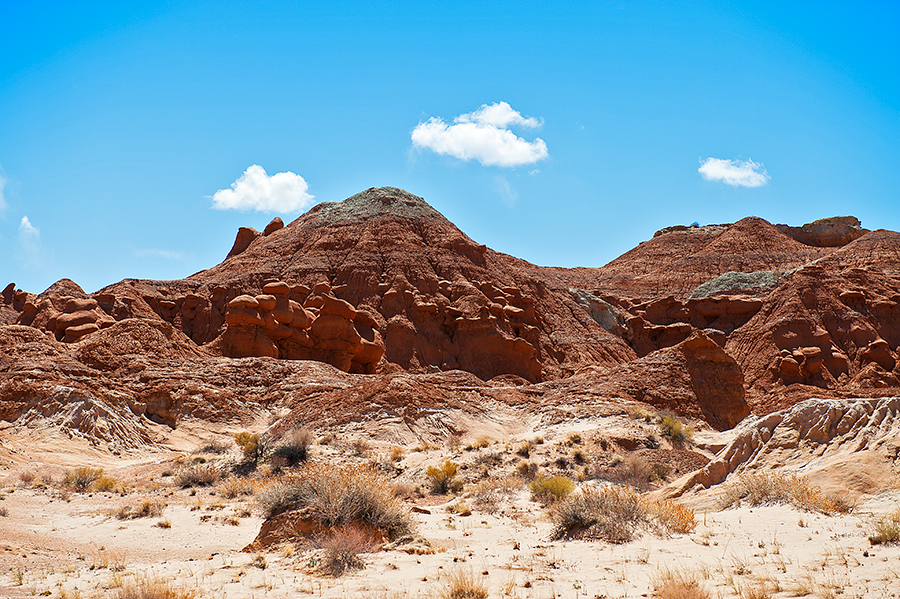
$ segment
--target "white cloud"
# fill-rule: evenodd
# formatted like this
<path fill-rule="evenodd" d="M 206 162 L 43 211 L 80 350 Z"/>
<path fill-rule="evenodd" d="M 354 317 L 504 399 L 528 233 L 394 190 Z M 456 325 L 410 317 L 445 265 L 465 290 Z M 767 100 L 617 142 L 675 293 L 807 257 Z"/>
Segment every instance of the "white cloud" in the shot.
<path fill-rule="evenodd" d="M 763 165 L 748 159 L 747 161 L 709 158 L 702 162 L 698 171 L 706 180 L 715 181 L 720 181 L 732 186 L 757 187 L 765 185 L 769 182 L 770 178 Z"/>
<path fill-rule="evenodd" d="M 165 250 L 161 249 L 151 248 L 149 249 L 136 250 L 135 253 L 138 257 L 145 257 L 167 259 L 165 260 L 182 261 L 185 257 L 185 253 L 180 251 Z"/>
<path fill-rule="evenodd" d="M 39 243 L 40 237 L 40 233 L 39 229 L 32 225 L 32 224 L 27 216 L 23 216 L 18 229 L 19 233 L 19 239 L 24 243 Z"/>
<path fill-rule="evenodd" d="M 218 190 L 212 197 L 213 208 L 224 210 L 229 209 L 287 213 L 298 211 L 309 206 L 315 197 L 307 193 L 308 185 L 302 177 L 290 171 L 268 176 L 260 165 L 252 165 L 227 189 Z"/>
<path fill-rule="evenodd" d="M 510 167 L 532 164 L 549 156 L 545 142 L 539 138 L 529 142 L 509 130 L 510 126 L 533 128 L 541 126 L 542 120 L 524 117 L 504 102 L 488 105 L 483 105 L 476 111 L 457 116 L 451 126 L 437 116 L 419 124 L 412 131 L 411 138 L 415 147 L 429 149 L 441 155 L 448 155 L 463 160 L 478 160 L 482 165 Z"/>

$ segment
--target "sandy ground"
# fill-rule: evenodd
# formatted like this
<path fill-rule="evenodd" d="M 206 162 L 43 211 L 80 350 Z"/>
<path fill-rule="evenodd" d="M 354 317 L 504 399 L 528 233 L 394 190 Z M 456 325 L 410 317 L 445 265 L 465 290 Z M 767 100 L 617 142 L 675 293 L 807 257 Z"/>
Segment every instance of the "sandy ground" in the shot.
<path fill-rule="evenodd" d="M 874 517 L 898 508 L 900 493 L 868 497 L 850 515 L 824 516 L 781 505 L 721 510 L 696 508 L 697 529 L 691 534 L 662 537 L 647 534 L 621 546 L 597 541 L 551 541 L 548 512 L 523 489 L 490 514 L 476 510 L 463 517 L 447 509 L 459 499 L 424 497 L 416 517 L 420 535 L 430 542 L 435 553 L 419 554 L 395 550 L 364 554 L 365 567 L 337 578 L 314 573 L 315 550 L 275 551 L 257 555 L 240 550 L 255 538 L 261 523 L 253 498 L 226 500 L 216 493 L 216 487 L 180 490 L 149 472 L 165 467 L 156 461 L 142 467 L 130 463 L 128 471 L 140 477 L 141 489 L 127 494 L 66 492 L 52 487 L 40 489 L 25 488 L 12 472 L 7 477 L 0 506 L 6 514 L 0 520 L 0 597 L 114 597 L 139 580 L 160 579 L 209 597 L 247 598 L 312 596 L 319 597 L 439 597 L 450 575 L 463 572 L 486 584 L 490 597 L 537 598 L 653 597 L 655 583 L 669 571 L 692 577 L 714 597 L 852 597 L 883 598 L 900 596 L 900 546 L 871 546 L 868 539 Z M 113 515 L 125 504 L 134 504 L 146 498 L 167 502 L 161 516 L 120 520 Z"/>

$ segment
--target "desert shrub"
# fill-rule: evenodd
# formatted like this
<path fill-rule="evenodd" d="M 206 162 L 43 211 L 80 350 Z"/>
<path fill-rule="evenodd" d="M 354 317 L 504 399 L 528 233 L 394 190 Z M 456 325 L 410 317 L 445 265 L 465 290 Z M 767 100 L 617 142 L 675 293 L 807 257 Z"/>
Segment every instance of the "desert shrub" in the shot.
<path fill-rule="evenodd" d="M 103 469 L 83 466 L 66 472 L 63 480 L 64 484 L 78 492 L 84 492 L 88 490 L 94 482 L 98 480 L 103 474 Z"/>
<path fill-rule="evenodd" d="M 101 476 L 93 482 L 92 487 L 95 491 L 102 492 L 106 492 L 113 491 L 115 488 L 117 483 L 113 478 L 106 476 Z"/>
<path fill-rule="evenodd" d="M 414 523 L 408 511 L 392 492 L 390 482 L 382 475 L 366 466 L 340 466 L 307 463 L 295 472 L 280 479 L 258 494 L 258 501 L 266 517 L 271 517 L 284 510 L 294 508 L 304 510 L 306 516 L 329 528 L 362 523 L 378 528 L 392 540 L 410 534 L 414 528 Z"/>
<path fill-rule="evenodd" d="M 4 506 L 0 506 L 0 517 L 8 517 L 9 513 L 8 509 Z"/>
<path fill-rule="evenodd" d="M 426 475 L 429 481 L 430 490 L 435 494 L 444 494 L 450 492 L 459 492 L 462 488 L 462 482 L 456 477 L 458 466 L 453 462 L 447 459 L 441 467 L 430 466 L 426 470 Z"/>
<path fill-rule="evenodd" d="M 570 446 L 574 445 L 578 445 L 582 443 L 582 438 L 580 434 L 576 432 L 573 432 L 568 435 L 566 440 L 566 444 Z"/>
<path fill-rule="evenodd" d="M 684 533 L 692 531 L 696 525 L 693 511 L 669 501 L 658 502 L 645 500 L 630 487 L 606 487 L 599 489 L 590 486 L 570 495 L 555 505 L 552 512 L 554 527 L 553 537 L 557 539 L 573 536 L 599 539 L 615 543 L 622 543 L 632 540 L 639 528 L 647 528 L 665 532 Z"/>
<path fill-rule="evenodd" d="M 647 501 L 646 506 L 648 513 L 653 518 L 655 523 L 661 531 L 679 534 L 687 534 L 693 532 L 696 527 L 696 522 L 693 509 L 689 508 L 668 500 L 659 500 L 657 501 Z"/>
<path fill-rule="evenodd" d="M 659 427 L 661 434 L 673 442 L 680 443 L 688 443 L 692 441 L 694 432 L 692 427 L 685 425 L 682 421 L 675 417 L 670 415 L 662 415 L 659 421 Z"/>
<path fill-rule="evenodd" d="M 308 430 L 304 429 L 298 429 L 293 431 L 283 439 L 283 442 L 275 447 L 272 454 L 271 460 L 274 464 L 279 465 L 295 466 L 298 464 L 307 460 L 309 448 L 313 441 L 312 433 Z"/>
<path fill-rule="evenodd" d="M 239 447 L 246 462 L 250 464 L 257 464 L 263 456 L 264 452 L 264 444 L 259 434 L 244 431 L 235 434 L 234 439 L 237 446 Z"/>
<path fill-rule="evenodd" d="M 538 469 L 537 464 L 526 460 L 520 460 L 516 466 L 516 471 L 518 475 L 526 479 L 532 479 L 536 476 Z"/>
<path fill-rule="evenodd" d="M 208 486 L 213 484 L 219 480 L 221 474 L 218 468 L 212 464 L 208 463 L 196 464 L 181 469 L 175 476 L 175 484 L 183 488 L 198 486 Z"/>
<path fill-rule="evenodd" d="M 659 573 L 653 578 L 654 596 L 660 599 L 709 599 L 710 595 L 706 590 L 701 587 L 695 574 L 678 571 L 673 571 L 666 569 Z"/>
<path fill-rule="evenodd" d="M 521 478 L 512 476 L 500 478 L 488 478 L 477 483 L 468 494 L 472 499 L 474 507 L 486 513 L 494 513 L 498 508 L 500 501 L 510 498 L 514 494 L 521 488 L 524 482 Z"/>
<path fill-rule="evenodd" d="M 554 476 L 552 477 L 544 477 L 538 478 L 532 481 L 529 486 L 533 499 L 546 502 L 558 501 L 570 494 L 575 488 L 575 483 L 571 479 L 561 476 Z"/>
<path fill-rule="evenodd" d="M 397 446 L 392 446 L 390 452 L 390 457 L 391 461 L 396 462 L 401 461 L 405 455 L 405 451 L 403 447 Z"/>
<path fill-rule="evenodd" d="M 627 414 L 629 418 L 637 420 L 643 420 L 649 423 L 656 417 L 656 413 L 642 406 L 634 406 L 628 409 Z"/>
<path fill-rule="evenodd" d="M 520 456 L 526 458 L 530 457 L 531 443 L 527 441 L 521 445 L 516 449 L 515 453 Z"/>
<path fill-rule="evenodd" d="M 439 596 L 442 599 L 487 599 L 488 595 L 488 589 L 483 579 L 476 578 L 472 572 L 459 569 L 450 572 L 446 575 L 445 586 Z"/>
<path fill-rule="evenodd" d="M 670 466 L 658 463 L 651 464 L 649 476 L 651 481 L 660 482 L 665 482 L 668 478 L 672 470 Z"/>
<path fill-rule="evenodd" d="M 819 487 L 811 484 L 807 479 L 796 474 L 774 473 L 763 472 L 755 474 L 745 474 L 726 488 L 720 501 L 721 509 L 740 505 L 743 500 L 753 506 L 765 504 L 781 503 L 790 504 L 802 510 L 826 514 L 841 513 L 848 508 L 848 503 L 827 497 Z"/>
<path fill-rule="evenodd" d="M 362 569 L 365 565 L 359 554 L 371 551 L 374 545 L 373 541 L 368 533 L 358 526 L 347 525 L 335 528 L 317 542 L 318 546 L 325 550 L 320 566 L 320 571 L 330 576 L 339 576 L 348 570 Z"/>
<path fill-rule="evenodd" d="M 229 447 L 227 444 L 216 440 L 211 440 L 198 448 L 197 453 L 216 454 L 223 454 L 227 452 Z"/>
<path fill-rule="evenodd" d="M 201 595 L 198 590 L 179 587 L 175 586 L 172 582 L 160 578 L 156 579 L 146 579 L 130 582 L 120 588 L 117 595 L 117 599 L 198 599 Z"/>
<path fill-rule="evenodd" d="M 18 477 L 21 483 L 27 487 L 30 487 L 34 482 L 36 478 L 36 474 L 32 471 L 28 470 L 29 471 L 23 471 L 18 474 Z"/>
<path fill-rule="evenodd" d="M 890 544 L 900 542 L 900 508 L 876 521 L 872 526 L 873 534 L 869 536 L 869 540 L 872 545 L 881 544 Z"/>
<path fill-rule="evenodd" d="M 128 504 L 124 505 L 117 510 L 115 514 L 117 519 L 121 520 L 142 518 L 147 517 L 156 517 L 161 516 L 166 506 L 165 502 L 155 499 L 146 498 L 135 504 Z"/>
<path fill-rule="evenodd" d="M 240 496 L 249 495 L 253 495 L 255 490 L 254 486 L 250 481 L 245 478 L 237 476 L 231 476 L 217 485 L 217 492 L 223 497 L 229 499 L 233 499 Z"/>

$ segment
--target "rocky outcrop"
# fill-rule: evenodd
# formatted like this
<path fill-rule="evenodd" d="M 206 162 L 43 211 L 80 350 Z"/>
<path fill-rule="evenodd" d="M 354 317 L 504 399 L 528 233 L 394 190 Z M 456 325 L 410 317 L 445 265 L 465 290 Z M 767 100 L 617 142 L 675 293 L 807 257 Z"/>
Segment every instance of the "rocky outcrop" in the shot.
<path fill-rule="evenodd" d="M 676 496 L 697 488 L 707 488 L 723 483 L 731 476 L 760 468 L 768 470 L 774 466 L 799 472 L 826 491 L 869 493 L 895 488 L 900 479 L 900 397 L 873 399 L 810 399 L 783 410 L 759 418 L 749 419 L 736 430 L 736 436 L 706 467 L 680 480 L 669 489 L 669 495 Z"/>
<path fill-rule="evenodd" d="M 384 354 L 384 344 L 376 327 L 377 323 L 371 314 L 333 296 L 330 284 L 323 282 L 311 289 L 304 285 L 291 286 L 281 281 L 266 283 L 259 295 L 241 295 L 229 301 L 225 318 L 226 330 L 207 347 L 212 351 L 230 357 L 244 357 L 259 356 L 288 359 L 308 359 L 326 362 L 345 372 L 373 373 Z"/>
<path fill-rule="evenodd" d="M 793 227 L 781 224 L 775 225 L 778 230 L 803 244 L 818 247 L 837 247 L 844 246 L 870 231 L 862 228 L 859 219 L 850 216 L 821 219 L 805 224 L 801 227 Z"/>

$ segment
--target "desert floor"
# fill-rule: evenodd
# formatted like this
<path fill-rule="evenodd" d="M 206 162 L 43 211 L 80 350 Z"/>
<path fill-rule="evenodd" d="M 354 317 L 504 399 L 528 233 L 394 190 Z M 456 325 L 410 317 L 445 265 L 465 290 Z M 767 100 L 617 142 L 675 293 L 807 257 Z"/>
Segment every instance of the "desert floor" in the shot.
<path fill-rule="evenodd" d="M 695 510 L 696 528 L 691 534 L 661 535 L 648 532 L 622 545 L 592 540 L 550 541 L 553 526 L 545 506 L 533 500 L 524 484 L 497 502 L 482 508 L 466 487 L 459 496 L 406 493 L 422 540 L 413 544 L 361 555 L 365 567 L 334 577 L 317 571 L 321 548 L 284 545 L 260 554 L 241 550 L 256 537 L 263 519 L 253 495 L 226 498 L 220 485 L 181 488 L 173 483 L 173 472 L 193 462 L 224 463 L 235 455 L 199 457 L 186 440 L 182 449 L 116 456 L 68 447 L 62 440 L 55 452 L 36 455 L 22 448 L 7 453 L 0 480 L 0 597 L 134 597 L 135 588 L 169 586 L 173 597 L 281 598 L 279 597 L 445 597 L 450 579 L 463 577 L 485 586 L 489 597 L 536 598 L 652 597 L 667 579 L 680 579 L 714 597 L 847 597 L 884 598 L 900 596 L 900 545 L 870 545 L 874 521 L 900 506 L 900 491 L 860 497 L 850 514 L 834 515 L 806 512 L 786 504 L 719 509 L 715 489 L 684 499 Z M 102 467 L 118 483 L 115 491 L 78 493 L 59 484 L 66 470 L 81 462 Z M 407 447 L 397 467 L 419 477 L 425 465 L 466 458 L 462 449 Z M 335 442 L 311 447 L 311 461 L 376 454 L 378 447 L 338 448 Z M 118 519 L 124 506 L 138 508 L 146 501 L 161 511 L 145 517 Z M 496 442 L 494 449 L 515 456 L 516 442 Z"/>

